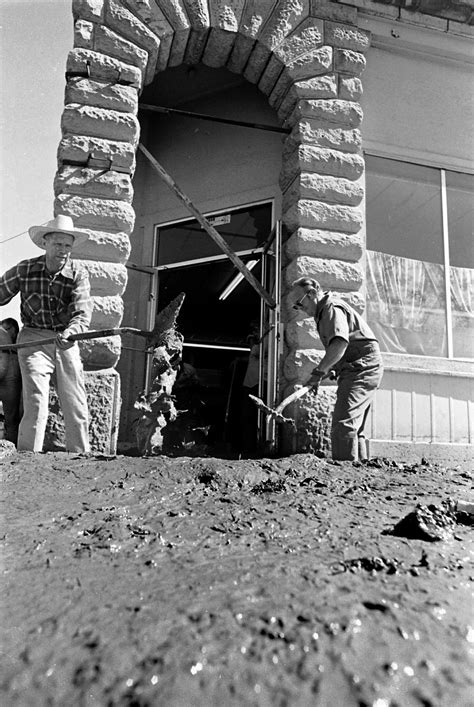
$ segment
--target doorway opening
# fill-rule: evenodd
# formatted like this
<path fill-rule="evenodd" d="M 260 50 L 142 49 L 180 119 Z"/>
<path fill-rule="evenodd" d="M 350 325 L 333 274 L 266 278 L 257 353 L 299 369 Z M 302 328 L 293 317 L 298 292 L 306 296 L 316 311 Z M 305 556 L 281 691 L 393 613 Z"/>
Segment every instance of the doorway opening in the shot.
<path fill-rule="evenodd" d="M 165 429 L 165 446 L 167 452 L 207 453 L 235 456 L 257 456 L 271 433 L 254 403 L 249 398 L 249 393 L 268 398 L 276 386 L 276 346 L 279 333 L 274 314 L 194 218 L 157 226 L 155 233 L 155 290 L 160 311 L 182 291 L 186 295 L 178 319 L 178 329 L 184 338 L 183 361 L 173 390 L 180 416 Z M 273 203 L 267 201 L 206 215 L 209 221 L 268 291 L 275 291 L 279 263 L 275 256 L 275 231 L 273 227 Z"/>

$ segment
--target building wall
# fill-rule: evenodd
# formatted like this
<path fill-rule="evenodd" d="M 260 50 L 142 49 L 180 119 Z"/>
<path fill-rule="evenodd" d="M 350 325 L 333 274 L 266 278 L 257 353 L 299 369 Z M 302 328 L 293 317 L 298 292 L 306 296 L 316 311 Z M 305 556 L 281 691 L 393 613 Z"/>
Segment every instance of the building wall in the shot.
<path fill-rule="evenodd" d="M 367 55 L 367 67 L 364 76 L 364 92 L 361 102 L 364 112 L 362 136 L 364 152 L 409 162 L 469 173 L 474 172 L 472 127 L 474 116 L 474 104 L 472 100 L 472 52 L 468 40 L 463 36 L 454 37 L 435 30 L 405 28 L 397 23 L 370 22 L 373 45 Z M 373 441 L 370 453 L 405 458 L 411 455 L 458 459 L 471 458 L 474 438 L 472 405 L 474 366 L 470 361 L 449 361 L 448 359 L 384 354 L 385 374 L 368 422 L 368 434 Z M 393 34 L 395 29 L 402 46 L 398 46 Z"/>

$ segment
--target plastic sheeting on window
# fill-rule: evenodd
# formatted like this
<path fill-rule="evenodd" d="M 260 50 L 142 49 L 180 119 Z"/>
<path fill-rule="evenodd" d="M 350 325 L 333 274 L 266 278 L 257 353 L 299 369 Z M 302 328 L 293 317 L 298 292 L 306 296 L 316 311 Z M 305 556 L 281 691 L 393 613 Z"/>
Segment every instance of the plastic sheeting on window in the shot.
<path fill-rule="evenodd" d="M 383 351 L 399 353 L 434 356 L 447 356 L 445 284 L 443 265 L 396 256 L 375 251 L 367 251 L 367 319 L 378 338 Z M 473 296 L 474 270 L 452 267 L 451 272 L 451 296 L 452 300 L 454 355 L 458 357 L 473 357 Z"/>

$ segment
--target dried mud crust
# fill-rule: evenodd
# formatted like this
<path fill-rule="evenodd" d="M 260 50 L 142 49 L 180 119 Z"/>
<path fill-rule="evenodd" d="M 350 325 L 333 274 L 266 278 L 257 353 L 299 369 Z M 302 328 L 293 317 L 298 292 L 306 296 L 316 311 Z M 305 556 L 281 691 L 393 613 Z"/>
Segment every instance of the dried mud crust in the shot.
<path fill-rule="evenodd" d="M 431 542 L 385 534 L 418 505 L 440 504 L 451 499 L 472 500 L 472 479 L 466 468 L 446 468 L 425 464 L 397 465 L 383 459 L 366 465 L 336 464 L 306 454 L 280 459 L 230 461 L 213 458 L 175 458 L 81 457 L 63 454 L 13 454 L 0 461 L 2 477 L 2 622 L 1 705 L 67 705 L 266 706 L 320 705 L 435 706 L 472 704 L 473 687 L 469 660 L 474 648 L 474 631 L 470 587 L 474 575 L 472 527 L 456 524 L 448 540 Z"/>

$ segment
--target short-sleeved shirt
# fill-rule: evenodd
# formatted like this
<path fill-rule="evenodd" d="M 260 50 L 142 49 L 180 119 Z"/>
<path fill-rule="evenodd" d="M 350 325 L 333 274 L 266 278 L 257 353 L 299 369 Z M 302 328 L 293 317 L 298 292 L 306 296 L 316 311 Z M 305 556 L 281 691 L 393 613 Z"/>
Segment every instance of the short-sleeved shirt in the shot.
<path fill-rule="evenodd" d="M 86 331 L 90 324 L 92 308 L 89 277 L 85 269 L 69 259 L 59 272 L 52 274 L 46 269 L 46 255 L 36 258 L 22 261 L 5 273 L 0 279 L 0 305 L 6 304 L 19 292 L 21 297 L 20 313 L 23 326 L 65 332 L 66 336 Z"/>
<path fill-rule="evenodd" d="M 341 338 L 349 344 L 353 342 L 377 341 L 376 337 L 370 327 L 356 310 L 342 300 L 337 298 L 331 293 L 325 292 L 322 298 L 317 304 L 315 316 L 315 320 L 319 335 L 325 349 L 327 349 L 331 341 L 336 337 Z"/>

